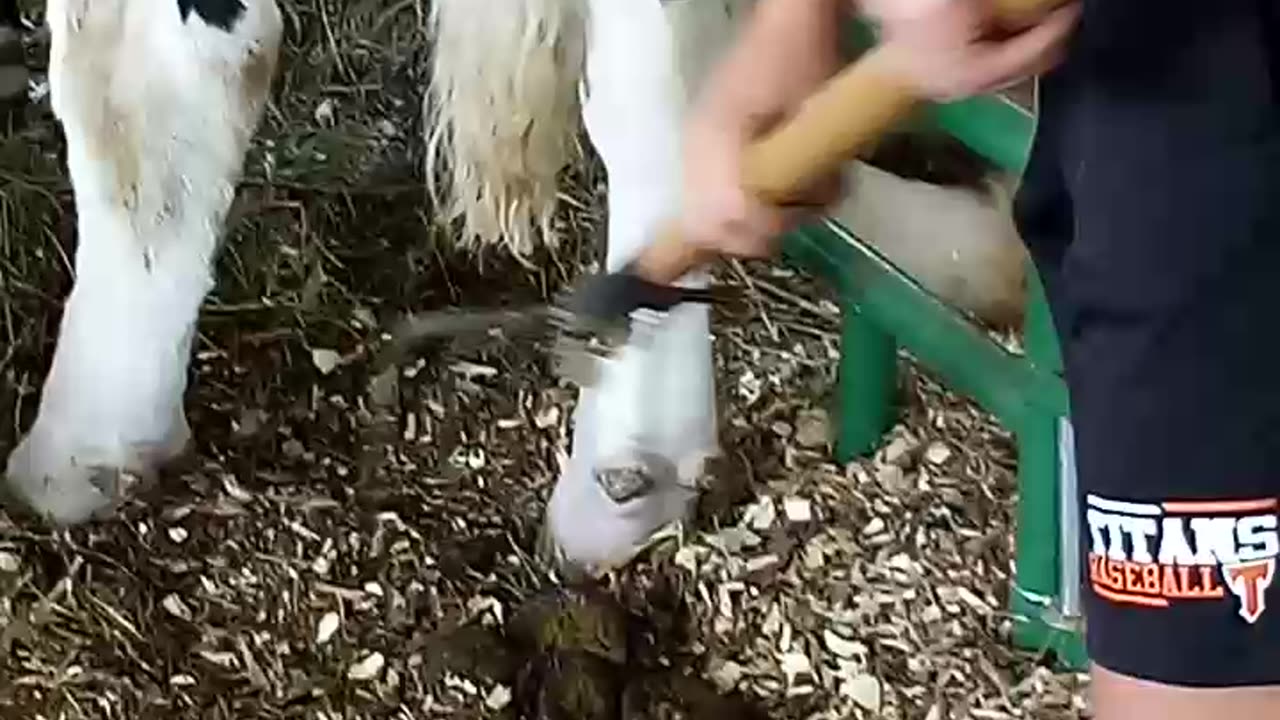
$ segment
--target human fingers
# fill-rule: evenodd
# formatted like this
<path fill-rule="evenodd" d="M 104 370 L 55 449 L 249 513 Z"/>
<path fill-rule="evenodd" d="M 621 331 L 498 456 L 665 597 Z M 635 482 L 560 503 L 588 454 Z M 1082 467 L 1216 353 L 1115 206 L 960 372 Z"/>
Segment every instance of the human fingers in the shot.
<path fill-rule="evenodd" d="M 722 182 L 714 186 L 705 185 L 702 190 L 688 193 L 682 226 L 687 241 L 721 254 L 744 257 L 764 257 L 773 253 L 773 240 L 788 229 L 789 211 L 751 198 L 737 183 Z"/>
<path fill-rule="evenodd" d="M 977 47 L 969 69 L 970 77 L 967 90 L 970 94 L 984 93 L 1003 88 L 1053 68 L 1063 59 L 1067 45 L 1080 17 L 1080 2 L 1072 2 L 1050 12 L 1041 22 L 1003 41 L 983 43 Z"/>
<path fill-rule="evenodd" d="M 681 214 L 682 228 L 686 241 L 717 253 L 739 256 L 758 256 L 769 253 L 769 239 L 786 225 L 782 211 L 748 196 L 736 179 L 736 160 L 726 157 L 727 153 L 702 152 L 694 156 L 700 166 L 690 170 L 685 185 L 684 207 Z"/>
<path fill-rule="evenodd" d="M 915 16 L 901 10 L 884 25 L 885 48 L 893 57 L 898 67 L 923 95 L 934 101 L 947 102 L 1007 87 L 1027 77 L 1044 72 L 1060 62 L 1079 14 L 1079 0 L 1050 12 L 1038 22 L 1010 37 L 995 41 L 982 39 L 994 18 L 988 3 L 971 0 L 922 0 Z"/>
<path fill-rule="evenodd" d="M 971 57 L 989 23 L 989 5 L 978 0 L 922 0 L 899 6 L 892 0 L 878 0 L 894 10 L 881 20 L 883 41 L 878 49 L 888 66 L 892 67 L 923 96 L 931 100 L 949 100 L 966 93 L 974 83 Z"/>
<path fill-rule="evenodd" d="M 782 207 L 781 226 L 772 234 L 776 244 L 776 238 L 800 226 L 816 219 L 827 212 L 844 197 L 846 189 L 845 179 L 843 173 L 837 172 L 820 180 L 811 187 L 800 193 Z"/>
<path fill-rule="evenodd" d="M 838 171 L 820 179 L 791 197 L 785 204 L 775 204 L 753 197 L 735 182 L 724 181 L 716 186 L 722 189 L 715 197 L 703 195 L 704 203 L 692 218 L 690 230 L 692 241 L 726 255 L 757 258 L 772 256 L 776 251 L 777 241 L 782 235 L 822 214 L 842 198 L 846 190 L 844 173 Z"/>
<path fill-rule="evenodd" d="M 772 238 L 786 229 L 786 216 L 783 209 L 752 196 L 744 189 L 741 179 L 742 156 L 749 141 L 759 130 L 759 119 L 729 117 L 709 111 L 694 117 L 686 133 L 683 210 L 681 214 L 681 228 L 686 241 L 720 254 L 755 257 L 772 254 Z"/>

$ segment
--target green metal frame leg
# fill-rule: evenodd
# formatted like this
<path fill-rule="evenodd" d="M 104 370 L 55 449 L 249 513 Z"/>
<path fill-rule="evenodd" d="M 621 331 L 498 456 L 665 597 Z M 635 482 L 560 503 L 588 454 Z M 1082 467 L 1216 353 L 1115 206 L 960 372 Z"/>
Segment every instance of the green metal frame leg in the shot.
<path fill-rule="evenodd" d="M 839 368 L 837 405 L 838 431 L 835 452 L 840 463 L 873 452 L 894 421 L 897 384 L 897 348 L 894 338 L 849 302 L 842 310 L 841 354 Z"/>
<path fill-rule="evenodd" d="M 1019 490 L 1016 537 L 1016 577 L 1010 605 L 1016 620 L 1013 640 L 1015 645 L 1029 651 L 1053 651 L 1060 666 L 1079 671 L 1088 665 L 1078 618 L 1064 617 L 1062 607 L 1066 582 L 1076 582 L 1069 576 L 1077 565 L 1063 563 L 1065 553 L 1074 552 L 1078 537 L 1063 537 L 1063 500 L 1074 501 L 1075 486 L 1065 482 L 1060 441 L 1065 407 L 1056 412 L 1047 404 L 1016 428 L 1019 453 Z M 1060 375 L 1062 368 L 1061 355 L 1044 291 L 1035 268 L 1028 265 L 1028 297 L 1025 332 L 1027 361 L 1042 371 Z M 1066 508 L 1074 512 L 1073 501 Z"/>
<path fill-rule="evenodd" d="M 1058 419 L 1047 413 L 1032 421 L 1027 421 L 1018 433 L 1019 463 L 1019 492 L 1016 527 L 1016 577 L 1010 603 L 1015 618 L 1013 641 L 1017 647 L 1034 652 L 1053 651 L 1060 666 L 1079 669 L 1084 665 L 1083 647 L 1076 628 L 1063 622 L 1058 606 L 1060 598 L 1058 498 Z"/>
<path fill-rule="evenodd" d="M 1054 652 L 1060 665 L 1079 670 L 1087 667 L 1082 625 L 1077 617 L 1062 617 L 1076 612 L 1079 527 L 1073 474 L 1064 473 L 1060 432 L 1070 410 L 1057 340 L 1037 271 L 1029 265 L 1025 358 L 1006 352 L 837 223 L 821 223 L 798 229 L 783 246 L 788 261 L 826 279 L 843 299 L 842 344 L 837 393 L 837 457 L 842 463 L 874 451 L 894 420 L 898 344 L 945 380 L 954 391 L 972 398 L 1017 435 L 1019 450 L 1019 503 L 1017 513 L 1017 574 L 1009 601 L 1015 621 L 1013 642 L 1022 649 Z M 982 97 L 933 106 L 913 119 L 946 131 L 1006 171 L 1017 173 L 1024 167 L 1035 130 L 1034 115 L 1001 98 Z M 875 33 L 860 25 L 849 37 L 859 49 L 874 45 Z"/>

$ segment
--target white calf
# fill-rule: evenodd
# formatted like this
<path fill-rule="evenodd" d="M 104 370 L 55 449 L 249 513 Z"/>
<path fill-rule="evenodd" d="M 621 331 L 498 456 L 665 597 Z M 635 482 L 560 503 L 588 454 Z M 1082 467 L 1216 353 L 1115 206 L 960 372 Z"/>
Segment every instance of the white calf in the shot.
<path fill-rule="evenodd" d="M 659 224 L 679 210 L 681 125 L 699 85 L 753 5 L 755 0 L 486 0 L 482 14 L 473 0 L 435 0 L 431 19 L 438 41 L 426 117 L 430 131 L 429 178 L 439 183 L 440 206 L 462 221 L 464 239 L 479 244 L 504 243 L 518 253 L 532 247 L 536 231 L 549 240 L 560 171 L 569 163 L 579 117 L 609 176 L 607 269 L 619 268 L 652 239 Z M 607 369 L 599 385 L 581 394 L 571 459 L 552 496 L 548 510 L 549 539 L 568 557 L 590 567 L 623 562 L 656 528 L 690 511 L 704 461 L 717 452 L 711 350 L 707 309 L 678 307 L 646 349 L 630 346 Z M 1017 317 L 1023 290 L 1023 250 L 1007 212 L 1007 188 L 995 186 L 995 203 L 969 190 L 906 180 L 856 161 L 848 166 L 850 192 L 834 214 L 933 291 L 954 304 L 988 318 Z M 700 276 L 684 279 L 692 285 L 707 281 Z"/>
<path fill-rule="evenodd" d="M 35 423 L 8 461 L 5 485 L 27 504 L 57 522 L 74 524 L 111 507 L 129 476 L 145 476 L 181 450 L 189 436 L 182 403 L 197 308 L 211 285 L 211 264 L 248 143 L 257 126 L 273 75 L 282 31 L 276 0 L 49 0 L 51 102 L 67 136 L 69 166 L 79 213 L 76 276 Z M 431 185 L 447 218 L 462 219 L 463 242 L 506 245 L 519 254 L 551 235 L 560 172 L 571 160 L 580 123 L 606 166 L 609 182 L 607 267 L 617 268 L 649 241 L 658 223 L 679 210 L 680 130 L 691 96 L 752 2 L 737 0 L 436 0 L 431 9 L 436 53 L 425 113 Z M 624 561 L 655 528 L 687 513 L 705 460 L 717 452 L 708 312 L 702 307 L 678 308 L 646 348 L 628 347 L 578 405 L 572 457 L 548 504 L 549 539 L 570 559 L 590 567 Z M 852 191 L 838 214 L 927 286 L 962 307 L 993 316 L 1021 301 L 1021 249 L 1002 204 L 991 205 L 967 191 L 911 182 L 856 162 L 849 167 Z"/>

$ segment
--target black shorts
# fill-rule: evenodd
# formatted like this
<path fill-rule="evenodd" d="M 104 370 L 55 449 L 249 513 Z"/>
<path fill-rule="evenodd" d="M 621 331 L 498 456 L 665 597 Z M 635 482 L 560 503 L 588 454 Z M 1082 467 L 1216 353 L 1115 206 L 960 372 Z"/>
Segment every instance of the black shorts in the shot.
<path fill-rule="evenodd" d="M 1043 279 L 1063 351 L 1076 442 L 1088 650 L 1094 662 L 1115 672 L 1178 686 L 1280 685 L 1280 539 L 1277 502 L 1280 497 L 1280 41 L 1276 0 L 1087 0 L 1069 61 L 1042 80 L 1037 136 L 1015 207 L 1018 223 Z"/>

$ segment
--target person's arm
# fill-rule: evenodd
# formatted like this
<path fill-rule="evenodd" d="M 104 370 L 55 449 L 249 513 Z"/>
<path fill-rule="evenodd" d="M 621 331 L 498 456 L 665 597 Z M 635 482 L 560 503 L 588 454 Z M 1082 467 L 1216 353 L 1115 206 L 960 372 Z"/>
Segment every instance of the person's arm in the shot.
<path fill-rule="evenodd" d="M 841 66 L 839 39 L 840 21 L 849 8 L 849 0 L 761 0 L 739 37 L 716 69 L 702 98 L 703 112 L 715 115 L 722 121 L 755 125 L 775 119 L 779 114 L 803 101 L 816 87 L 835 73 Z"/>
<path fill-rule="evenodd" d="M 775 252 L 775 238 L 840 197 L 841 177 L 837 173 L 803 195 L 803 205 L 779 206 L 749 196 L 741 186 L 741 155 L 748 144 L 795 108 L 841 68 L 840 27 L 843 13 L 856 10 L 851 0 L 762 0 L 739 37 L 706 83 L 689 123 L 684 150 L 684 205 L 680 222 L 683 240 L 703 250 L 730 256 L 765 257 Z M 938 99 L 978 94 L 1056 63 L 1079 13 L 1078 0 L 1054 11 L 1037 25 L 1005 41 L 981 40 L 987 0 L 857 0 L 861 10 L 883 21 L 882 31 L 900 71 L 924 96 Z"/>
<path fill-rule="evenodd" d="M 744 147 L 804 100 L 841 67 L 839 26 L 849 0 L 761 0 L 731 49 L 722 58 L 703 87 L 686 134 L 682 227 L 684 240 L 716 252 L 755 257 L 772 253 L 772 241 L 792 225 L 840 196 L 840 175 L 836 175 L 804 195 L 808 209 L 778 207 L 748 196 L 742 189 L 739 161 Z"/>
<path fill-rule="evenodd" d="M 1079 15 L 1079 0 L 1065 0 L 1055 6 L 1052 2 L 1032 3 L 1045 6 L 1038 10 L 1031 7 L 1017 22 L 1020 32 L 993 40 L 987 36 L 995 17 L 993 0 L 858 0 L 861 12 L 880 22 L 882 42 L 893 46 L 899 72 L 926 97 L 933 100 L 949 101 L 991 92 L 1045 71 L 1060 61 Z"/>

